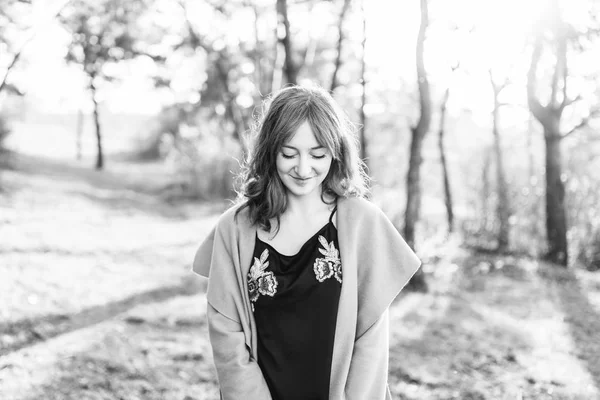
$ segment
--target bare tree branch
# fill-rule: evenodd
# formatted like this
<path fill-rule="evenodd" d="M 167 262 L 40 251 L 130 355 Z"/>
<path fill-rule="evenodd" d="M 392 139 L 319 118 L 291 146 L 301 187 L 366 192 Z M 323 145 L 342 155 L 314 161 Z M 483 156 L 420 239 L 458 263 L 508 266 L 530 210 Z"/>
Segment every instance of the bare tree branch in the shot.
<path fill-rule="evenodd" d="M 337 53 L 335 61 L 335 65 L 331 81 L 330 91 L 333 92 L 338 85 L 337 78 L 338 71 L 341 64 L 342 46 L 344 38 L 343 29 L 343 23 L 348 9 L 350 4 L 350 0 L 344 0 L 344 2 L 340 14 L 338 22 L 338 32 Z"/>
<path fill-rule="evenodd" d="M 561 140 L 571 135 L 579 130 L 584 127 L 587 126 L 590 120 L 598 116 L 600 116 L 600 107 L 593 109 L 590 113 L 589 113 L 587 117 L 583 118 L 580 122 L 560 137 Z"/>
<path fill-rule="evenodd" d="M 537 83 L 537 68 L 540 60 L 542 49 L 542 39 L 538 36 L 535 42 L 527 77 L 527 98 L 529 107 L 533 115 L 539 120 L 544 118 L 544 109 L 536 95 Z"/>
<path fill-rule="evenodd" d="M 227 17 L 229 17 L 229 15 L 225 7 L 226 2 L 220 3 L 219 3 L 206 0 L 203 2 L 208 5 L 216 11 L 223 15 Z M 243 6 L 247 6 L 249 2 L 243 2 Z"/>
<path fill-rule="evenodd" d="M 12 60 L 8 66 L 0 84 L 0 93 L 6 86 L 8 77 L 11 71 L 17 63 L 26 47 L 27 47 L 36 36 L 41 29 L 42 23 L 41 26 L 36 27 L 30 35 L 21 45 L 15 54 Z M 51 15 L 49 20 L 56 18 L 68 4 L 69 0 L 65 0 Z"/>
<path fill-rule="evenodd" d="M 568 100 L 567 95 L 567 83 L 568 69 L 567 62 L 566 47 L 565 50 L 563 54 L 561 55 L 564 57 L 563 64 L 563 74 L 562 78 L 563 84 L 563 97 L 561 102 L 559 106 L 559 111 L 562 112 L 567 105 Z M 565 42 L 565 48 L 566 46 L 566 40 Z"/>
<path fill-rule="evenodd" d="M 460 68 L 461 64 L 460 60 L 456 60 L 451 66 L 451 71 L 454 72 Z"/>
<path fill-rule="evenodd" d="M 0 93 L 6 86 L 8 77 L 11 71 L 16 64 L 20 57 L 24 49 L 27 45 L 34 37 L 34 35 L 31 35 L 21 47 L 14 56 L 12 61 L 11 62 L 8 66 L 4 75 L 4 76 L 1 83 L 0 81 Z"/>
<path fill-rule="evenodd" d="M 566 98 L 566 100 L 562 102 L 562 103 L 560 106 L 560 110 L 562 111 L 568 106 L 569 106 L 582 99 L 582 97 L 580 94 L 575 97 L 576 98 L 570 99 Z"/>
<path fill-rule="evenodd" d="M 501 83 L 497 83 L 493 75 L 493 74 L 491 67 L 488 71 L 489 76 L 492 87 L 497 97 L 503 89 L 507 87 L 509 82 L 509 78 L 505 77 L 503 81 Z M 499 105 L 503 105 L 506 103 L 499 103 Z"/>
<path fill-rule="evenodd" d="M 185 0 L 179 0 L 178 3 L 183 11 L 189 36 L 192 43 L 191 42 L 192 47 L 200 47 L 204 49 L 208 53 L 212 52 L 212 47 L 205 42 L 201 37 L 195 30 L 189 16 L 189 12 L 185 3 Z M 185 41 L 185 40 L 177 46 L 180 47 Z"/>

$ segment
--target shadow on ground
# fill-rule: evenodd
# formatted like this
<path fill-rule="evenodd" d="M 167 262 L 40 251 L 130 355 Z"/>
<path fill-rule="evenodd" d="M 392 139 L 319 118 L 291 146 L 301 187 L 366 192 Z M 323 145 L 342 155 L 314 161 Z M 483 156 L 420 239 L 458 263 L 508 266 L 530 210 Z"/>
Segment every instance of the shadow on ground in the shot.
<path fill-rule="evenodd" d="M 212 365 L 212 359 L 205 317 L 205 302 L 201 296 L 182 296 L 151 305 L 143 305 L 129 312 L 121 318 L 112 320 L 58 343 L 52 343 L 52 355 L 48 355 L 38 349 L 33 354 L 41 359 L 31 372 L 30 381 L 21 383 L 9 382 L 4 393 L 15 394 L 14 400 L 37 400 L 41 398 L 49 400 L 110 399 L 175 400 L 217 400 L 218 396 L 216 375 Z M 19 373 L 17 367 L 13 367 L 13 374 Z M 28 368 L 32 368 L 30 360 Z"/>
<path fill-rule="evenodd" d="M 557 266 L 546 264 L 540 270 L 540 274 L 551 290 L 555 292 L 559 301 L 558 305 L 562 308 L 566 321 L 569 325 L 571 335 L 578 352 L 577 356 L 583 361 L 594 382 L 596 388 L 600 393 L 600 316 L 597 311 L 589 301 L 576 276 L 572 270 Z"/>
<path fill-rule="evenodd" d="M 142 304 L 161 302 L 173 297 L 185 295 L 190 296 L 205 290 L 205 283 L 193 278 L 185 277 L 180 285 L 162 287 L 135 294 L 118 301 L 88 308 L 78 313 L 70 315 L 61 314 L 57 315 L 46 315 L 35 318 L 16 321 L 0 324 L 0 335 L 4 341 L 9 341 L 9 345 L 0 342 L 0 357 L 19 350 L 64 334 L 100 323 L 114 317 Z"/>
<path fill-rule="evenodd" d="M 396 399 L 469 399 L 473 400 L 529 398 L 542 399 L 585 399 L 585 393 L 592 393 L 591 388 L 581 390 L 569 380 L 554 379 L 561 355 L 548 361 L 547 368 L 554 370 L 549 374 L 536 371 L 536 364 L 545 362 L 546 353 L 538 354 L 539 346 L 545 347 L 546 343 L 537 343 L 539 329 L 556 320 L 556 313 L 546 287 L 527 266 L 528 259 L 486 255 L 469 254 L 453 261 L 457 270 L 445 289 L 433 291 L 426 295 L 414 310 L 396 321 L 392 318 L 392 346 L 390 354 L 390 388 Z M 586 328 L 578 327 L 574 336 L 577 342 L 586 344 L 589 373 L 599 379 L 598 346 L 589 352 L 589 346 L 594 346 L 592 336 L 600 331 L 597 323 Z M 557 289 L 570 293 L 568 305 L 581 310 L 570 319 L 579 318 L 582 325 L 584 315 L 591 315 L 578 291 L 565 288 Z M 451 266 L 441 263 L 434 268 L 440 270 Z M 555 337 L 560 332 L 550 332 L 550 337 Z"/>

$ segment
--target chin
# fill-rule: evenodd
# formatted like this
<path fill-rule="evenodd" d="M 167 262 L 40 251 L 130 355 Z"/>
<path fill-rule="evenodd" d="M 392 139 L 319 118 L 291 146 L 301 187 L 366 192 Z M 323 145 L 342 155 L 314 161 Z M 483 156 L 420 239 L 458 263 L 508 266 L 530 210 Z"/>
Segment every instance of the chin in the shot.
<path fill-rule="evenodd" d="M 296 189 L 292 190 L 288 189 L 288 191 L 297 197 L 300 197 L 307 196 L 314 192 L 315 191 L 314 189 L 308 190 L 298 190 Z"/>
<path fill-rule="evenodd" d="M 307 187 L 302 188 L 294 187 L 289 187 L 288 186 L 287 191 L 296 196 L 304 196 L 309 195 L 317 190 L 315 187 L 305 188 Z"/>
<path fill-rule="evenodd" d="M 312 182 L 303 186 L 297 184 L 293 178 L 289 178 L 289 181 L 284 181 L 287 191 L 293 195 L 299 197 L 310 195 L 314 193 L 319 191 L 319 189 L 321 182 Z"/>

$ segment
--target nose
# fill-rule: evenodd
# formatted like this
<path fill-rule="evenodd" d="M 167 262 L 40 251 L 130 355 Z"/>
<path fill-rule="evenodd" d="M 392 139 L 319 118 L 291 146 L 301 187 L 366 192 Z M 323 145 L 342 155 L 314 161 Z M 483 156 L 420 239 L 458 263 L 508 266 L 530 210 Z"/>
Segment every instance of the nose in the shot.
<path fill-rule="evenodd" d="M 311 167 L 310 162 L 306 156 L 301 156 L 299 157 L 298 158 L 298 164 L 296 165 L 296 169 L 298 177 L 302 178 L 306 178 L 310 177 L 311 171 Z"/>

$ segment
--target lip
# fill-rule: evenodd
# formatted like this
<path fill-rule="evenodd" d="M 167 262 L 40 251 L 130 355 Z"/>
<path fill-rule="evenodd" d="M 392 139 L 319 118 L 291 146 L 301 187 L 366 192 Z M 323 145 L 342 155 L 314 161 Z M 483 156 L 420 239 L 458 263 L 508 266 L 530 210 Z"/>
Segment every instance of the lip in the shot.
<path fill-rule="evenodd" d="M 290 175 L 290 176 L 294 181 L 296 185 L 303 187 L 309 184 L 310 180 L 314 178 L 314 177 L 305 178 L 301 178 Z"/>
<path fill-rule="evenodd" d="M 303 178 L 297 177 L 290 175 L 292 178 L 298 181 L 299 181 L 303 182 L 311 179 L 314 177 Z"/>

